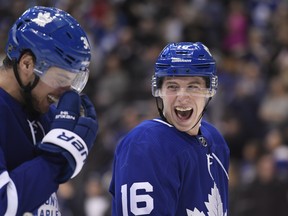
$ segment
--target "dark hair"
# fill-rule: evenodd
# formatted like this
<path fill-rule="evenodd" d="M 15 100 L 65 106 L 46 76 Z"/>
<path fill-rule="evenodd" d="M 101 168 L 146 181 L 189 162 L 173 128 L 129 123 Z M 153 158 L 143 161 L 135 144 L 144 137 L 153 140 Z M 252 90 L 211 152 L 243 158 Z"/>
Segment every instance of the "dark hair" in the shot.
<path fill-rule="evenodd" d="M 3 59 L 3 64 L 5 68 L 12 68 L 13 64 L 12 60 L 7 56 Z"/>
<path fill-rule="evenodd" d="M 13 60 L 11 60 L 6 54 L 6 56 L 3 60 L 3 65 L 7 68 L 12 68 L 13 66 Z M 35 55 L 30 51 L 32 50 L 24 50 L 21 54 L 20 58 L 18 59 L 18 63 L 19 61 L 24 54 L 27 53 L 32 56 L 34 64 L 36 62 L 36 58 Z"/>

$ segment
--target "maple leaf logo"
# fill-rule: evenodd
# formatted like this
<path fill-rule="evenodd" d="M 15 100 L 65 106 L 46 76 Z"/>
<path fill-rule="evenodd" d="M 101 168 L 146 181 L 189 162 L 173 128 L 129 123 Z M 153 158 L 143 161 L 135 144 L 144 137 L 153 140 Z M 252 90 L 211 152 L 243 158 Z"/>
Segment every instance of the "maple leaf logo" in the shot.
<path fill-rule="evenodd" d="M 227 209 L 225 213 L 223 211 L 223 205 L 219 191 L 215 183 L 213 188 L 211 188 L 211 194 L 208 194 L 208 202 L 205 202 L 206 207 L 208 211 L 207 214 L 208 214 L 207 216 L 227 216 Z M 196 208 L 195 207 L 193 211 L 186 208 L 187 216 L 206 216 L 201 210 L 201 212 Z"/>
<path fill-rule="evenodd" d="M 43 13 L 40 12 L 40 14 L 39 12 L 37 18 L 32 19 L 32 21 L 36 23 L 38 25 L 42 27 L 43 27 L 47 24 L 51 22 L 52 22 L 53 18 L 51 17 L 50 13 L 47 12 Z"/>
<path fill-rule="evenodd" d="M 205 216 L 205 215 L 201 210 L 201 212 L 196 208 L 194 208 L 194 211 L 192 211 L 188 209 L 186 209 L 187 215 L 188 216 Z"/>

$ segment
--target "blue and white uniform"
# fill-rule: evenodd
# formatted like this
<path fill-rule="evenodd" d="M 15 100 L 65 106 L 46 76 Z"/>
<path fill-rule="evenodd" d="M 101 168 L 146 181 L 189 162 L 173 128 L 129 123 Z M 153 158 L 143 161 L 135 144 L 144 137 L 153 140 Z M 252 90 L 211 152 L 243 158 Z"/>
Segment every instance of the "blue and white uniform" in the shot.
<path fill-rule="evenodd" d="M 15 80 L 12 85 L 17 81 L 20 86 L 12 86 L 11 95 L 4 91 L 9 84 L 0 87 L 0 215 L 11 216 L 22 216 L 26 211 L 41 216 L 60 216 L 56 193 L 59 184 L 67 181 L 78 174 L 84 164 L 89 151 L 94 143 L 98 128 L 98 124 L 94 106 L 86 95 L 78 95 L 84 88 L 89 77 L 89 67 L 91 56 L 89 40 L 86 34 L 78 22 L 69 13 L 54 7 L 34 6 L 26 10 L 15 22 L 9 32 L 5 50 L 6 56 L 0 69 L 6 83 L 5 73 L 14 72 Z M 47 104 L 59 98 L 57 110 L 51 106 L 48 112 L 38 117 L 29 117 L 21 104 L 12 97 L 22 91 L 32 100 L 32 90 L 37 86 L 39 81 L 43 83 L 33 94 L 39 95 L 34 97 L 48 97 L 44 103 L 42 109 Z M 26 66 L 26 80 L 22 79 L 23 71 L 19 66 L 23 61 Z M 83 108 L 83 116 L 79 117 L 80 103 Z M 25 54 L 31 57 L 29 61 L 24 61 Z M 38 94 L 43 86 L 45 91 Z M 44 156 L 37 155 L 41 151 Z M 30 74 L 33 68 L 34 75 Z M 40 102 L 40 110 L 42 102 L 40 98 Z M 21 99 L 26 100 L 24 95 Z M 8 81 L 13 79 L 8 77 Z"/>
<path fill-rule="evenodd" d="M 59 167 L 49 163 L 40 156 L 37 155 L 36 145 L 40 142 L 44 136 L 49 131 L 51 121 L 53 118 L 53 106 L 47 114 L 43 115 L 38 119 L 33 119 L 29 118 L 20 103 L 18 102 L 0 87 L 0 176 L 0 215 L 11 216 L 17 215 L 21 216 L 26 212 L 33 212 L 34 215 L 48 215 L 59 216 L 60 214 L 56 195 L 55 194 L 58 188 L 58 183 L 52 181 L 59 173 Z"/>
<path fill-rule="evenodd" d="M 114 160 L 113 175 L 110 187 L 110 191 L 113 196 L 113 216 L 151 215 L 160 216 L 207 216 L 211 215 L 226 216 L 228 211 L 228 180 L 229 150 L 225 141 L 218 131 L 209 123 L 202 121 L 199 136 L 193 136 L 178 130 L 174 127 L 161 119 L 143 121 L 124 138 L 120 142 L 116 150 Z"/>

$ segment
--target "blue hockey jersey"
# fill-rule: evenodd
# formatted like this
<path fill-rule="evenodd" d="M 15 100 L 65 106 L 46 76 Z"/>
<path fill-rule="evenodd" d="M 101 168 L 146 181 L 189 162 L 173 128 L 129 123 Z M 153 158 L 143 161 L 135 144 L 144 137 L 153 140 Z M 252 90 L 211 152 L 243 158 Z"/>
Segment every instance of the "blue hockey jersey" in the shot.
<path fill-rule="evenodd" d="M 225 141 L 218 131 L 209 123 L 202 121 L 200 129 L 201 135 L 195 136 L 191 136 L 185 132 L 181 132 L 171 125 L 159 119 L 145 121 L 128 133 L 128 135 L 121 140 L 115 152 L 113 172 L 113 175 L 110 187 L 110 191 L 113 196 L 113 216 L 143 215 L 168 216 L 226 216 L 228 211 L 228 180 L 229 150 Z"/>
<path fill-rule="evenodd" d="M 2 89 L 0 87 L 0 215 L 15 216 L 13 215 L 21 216 L 26 212 L 32 212 L 36 215 L 45 215 L 55 216 L 60 215 L 58 208 L 58 203 L 55 193 L 58 187 L 57 183 L 52 181 L 59 172 L 59 168 L 45 161 L 42 157 L 37 155 L 36 148 L 37 143 L 41 141 L 43 137 L 49 130 L 51 121 L 53 116 L 53 112 L 52 108 L 48 113 L 36 119 L 29 118 L 21 105 L 13 98 Z"/>

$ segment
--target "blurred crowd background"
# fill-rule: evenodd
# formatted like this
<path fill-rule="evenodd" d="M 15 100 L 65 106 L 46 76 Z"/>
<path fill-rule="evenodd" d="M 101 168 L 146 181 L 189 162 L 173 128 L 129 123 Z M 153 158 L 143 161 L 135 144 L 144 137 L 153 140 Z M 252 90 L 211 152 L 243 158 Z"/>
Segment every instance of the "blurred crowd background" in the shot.
<path fill-rule="evenodd" d="M 92 48 L 92 57 L 90 79 L 84 91 L 91 97 L 98 113 L 100 128 L 96 142 L 85 167 L 76 178 L 60 186 L 59 193 L 63 216 L 111 216 L 110 207 L 111 196 L 108 191 L 114 152 L 118 140 L 140 121 L 158 116 L 154 99 L 151 94 L 150 82 L 156 58 L 162 49 L 168 42 L 187 41 L 200 41 L 207 45 L 217 62 L 219 81 L 219 89 L 209 106 L 205 118 L 213 123 L 223 134 L 231 150 L 230 183 L 230 216 L 288 216 L 288 210 L 288 6 L 288 0 L 57 0 L 0 0 L 0 42 L 1 58 L 5 55 L 4 50 L 8 32 L 13 23 L 28 7 L 36 5 L 55 6 L 67 11 L 78 20 L 89 36 Z"/>

